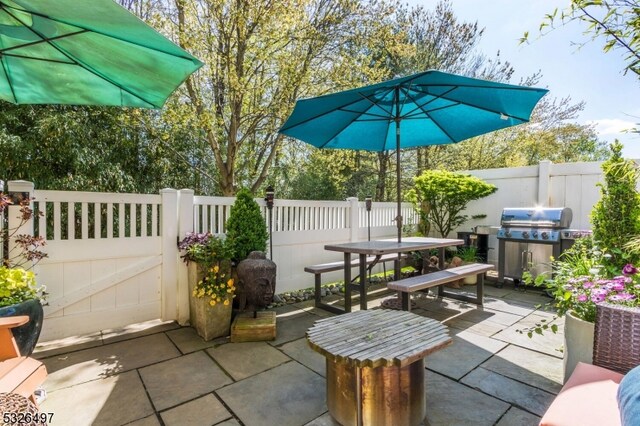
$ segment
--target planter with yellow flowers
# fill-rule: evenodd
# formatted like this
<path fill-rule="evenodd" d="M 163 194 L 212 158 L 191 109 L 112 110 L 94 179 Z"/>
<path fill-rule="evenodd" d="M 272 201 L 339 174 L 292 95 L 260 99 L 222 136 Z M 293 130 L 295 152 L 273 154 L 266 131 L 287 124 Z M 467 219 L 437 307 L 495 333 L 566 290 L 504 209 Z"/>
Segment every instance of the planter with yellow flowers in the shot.
<path fill-rule="evenodd" d="M 208 341 L 215 338 L 229 335 L 230 329 L 232 309 L 232 300 L 235 296 L 235 286 L 231 271 L 231 262 L 228 248 L 224 239 L 210 234 L 188 234 L 178 246 L 185 251 L 183 257 L 189 268 L 190 320 L 191 325 L 204 340 Z"/>

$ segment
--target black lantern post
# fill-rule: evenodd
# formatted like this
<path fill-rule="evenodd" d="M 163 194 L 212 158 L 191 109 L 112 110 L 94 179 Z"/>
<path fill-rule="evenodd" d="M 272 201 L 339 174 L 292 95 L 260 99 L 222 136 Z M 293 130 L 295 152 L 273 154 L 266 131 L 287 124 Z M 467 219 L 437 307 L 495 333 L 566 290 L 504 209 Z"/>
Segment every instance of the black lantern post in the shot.
<path fill-rule="evenodd" d="M 370 241 L 371 240 L 370 235 L 370 220 L 372 205 L 372 198 L 371 196 L 367 196 L 366 198 L 365 196 L 365 205 L 367 213 L 367 217 L 368 237 L 368 241 Z"/>
<path fill-rule="evenodd" d="M 274 189 L 270 184 L 266 189 L 265 196 L 265 200 L 267 208 L 269 212 L 269 251 L 270 259 L 272 260 L 273 249 L 272 238 L 272 212 L 274 204 Z"/>

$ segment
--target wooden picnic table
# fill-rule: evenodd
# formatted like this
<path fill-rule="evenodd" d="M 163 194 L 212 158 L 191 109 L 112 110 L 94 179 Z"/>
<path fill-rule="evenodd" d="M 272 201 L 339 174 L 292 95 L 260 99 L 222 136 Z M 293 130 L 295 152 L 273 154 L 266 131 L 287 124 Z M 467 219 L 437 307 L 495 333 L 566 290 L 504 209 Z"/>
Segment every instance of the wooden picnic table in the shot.
<path fill-rule="evenodd" d="M 345 306 L 343 311 L 351 313 L 351 291 L 360 291 L 360 309 L 367 310 L 367 301 L 366 297 L 368 282 L 366 271 L 367 256 L 382 256 L 388 254 L 400 254 L 415 251 L 438 249 L 440 268 L 444 268 L 445 249 L 452 246 L 463 245 L 465 241 L 458 239 L 435 238 L 425 237 L 408 237 L 399 242 L 393 239 L 356 242 L 325 245 L 325 250 L 335 251 L 344 253 Z M 351 254 L 358 254 L 360 258 L 359 265 L 360 270 L 358 283 L 351 283 Z M 400 279 L 399 261 L 396 261 L 395 269 L 396 273 L 395 280 Z"/>
<path fill-rule="evenodd" d="M 452 343 L 447 327 L 435 320 L 404 311 L 380 309 L 368 311 L 358 311 L 317 321 L 307 332 L 308 343 L 312 349 L 325 356 L 326 362 L 327 404 L 329 412 L 335 420 L 344 425 L 359 425 L 391 424 L 414 425 L 420 424 L 426 415 L 424 374 L 424 357 Z"/>

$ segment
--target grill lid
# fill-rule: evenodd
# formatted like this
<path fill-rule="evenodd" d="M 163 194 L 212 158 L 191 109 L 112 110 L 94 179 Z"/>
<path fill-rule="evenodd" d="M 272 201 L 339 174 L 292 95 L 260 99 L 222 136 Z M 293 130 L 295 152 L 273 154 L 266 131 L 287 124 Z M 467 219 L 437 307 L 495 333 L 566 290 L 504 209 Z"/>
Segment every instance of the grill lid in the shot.
<path fill-rule="evenodd" d="M 568 228 L 572 220 L 572 213 L 571 209 L 566 207 L 560 208 L 537 207 L 535 208 L 504 208 L 501 217 L 501 227 L 535 227 L 540 228 L 544 227 L 551 228 Z"/>

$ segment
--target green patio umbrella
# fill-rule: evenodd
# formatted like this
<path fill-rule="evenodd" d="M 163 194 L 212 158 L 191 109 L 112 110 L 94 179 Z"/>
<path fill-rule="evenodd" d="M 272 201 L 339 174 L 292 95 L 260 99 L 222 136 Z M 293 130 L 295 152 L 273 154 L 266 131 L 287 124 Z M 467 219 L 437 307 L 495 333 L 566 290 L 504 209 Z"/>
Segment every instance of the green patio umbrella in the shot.
<path fill-rule="evenodd" d="M 189 75 L 202 66 L 201 62 L 161 35 L 132 14 L 111 0 L 0 0 L 0 99 L 19 104 L 58 104 L 126 106 L 148 108 L 161 108 L 167 98 Z"/>
<path fill-rule="evenodd" d="M 505 84 L 430 70 L 424 72 L 363 87 L 309 99 L 298 100 L 291 115 L 280 129 L 280 133 L 299 139 L 319 148 L 328 148 L 379 151 L 396 150 L 397 170 L 397 212 L 398 242 L 400 242 L 402 226 L 400 183 L 400 149 L 405 148 L 454 143 L 496 130 L 528 122 L 532 111 L 536 104 L 547 91 L 546 89 Z"/>

